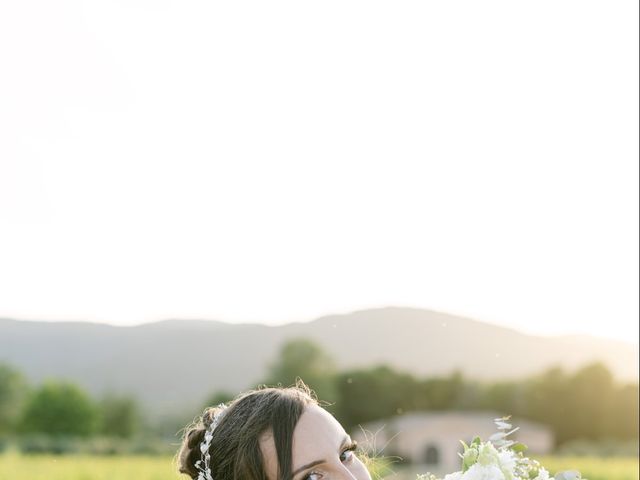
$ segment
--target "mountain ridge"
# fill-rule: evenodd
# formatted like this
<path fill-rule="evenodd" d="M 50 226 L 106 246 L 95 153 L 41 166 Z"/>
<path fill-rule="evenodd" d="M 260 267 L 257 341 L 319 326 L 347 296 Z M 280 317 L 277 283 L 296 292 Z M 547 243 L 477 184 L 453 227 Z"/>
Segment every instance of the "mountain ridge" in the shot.
<path fill-rule="evenodd" d="M 296 322 L 272 326 L 250 323 L 234 324 L 216 320 L 186 320 L 172 319 L 126 327 L 97 323 L 0 319 L 0 362 L 8 362 L 24 372 L 31 382 L 39 382 L 49 377 L 67 379 L 78 383 L 94 394 L 110 391 L 135 394 L 153 413 L 164 414 L 199 407 L 211 392 L 223 390 L 235 392 L 251 387 L 264 380 L 268 366 L 275 358 L 282 344 L 291 338 L 306 337 L 321 345 L 336 361 L 339 368 L 366 368 L 382 363 L 422 377 L 448 374 L 455 370 L 480 381 L 521 378 L 556 365 L 572 370 L 592 361 L 603 361 L 619 379 L 637 381 L 637 346 L 619 341 L 587 336 L 540 337 L 523 333 L 513 329 L 441 312 L 403 307 L 386 307 L 320 317 L 308 322 Z"/>
<path fill-rule="evenodd" d="M 473 319 L 460 315 L 456 315 L 436 310 L 413 307 L 391 306 L 377 308 L 361 309 L 345 313 L 324 315 L 310 320 L 297 320 L 279 324 L 265 324 L 254 321 L 238 322 L 231 322 L 214 319 L 188 319 L 170 318 L 151 321 L 133 325 L 118 325 L 105 322 L 77 320 L 45 320 L 23 319 L 7 317 L 0 317 L 0 327 L 3 321 L 19 323 L 30 323 L 42 325 L 89 325 L 128 329 L 165 325 L 176 326 L 193 325 L 231 327 L 255 327 L 278 328 L 293 325 L 305 325 L 335 318 L 348 318 L 356 314 L 392 310 L 398 310 L 424 312 L 459 319 L 490 326 L 499 329 L 508 330 L 512 332 L 534 338 L 545 339 L 585 339 L 617 343 L 633 348 L 639 347 L 635 343 L 611 337 L 598 337 L 593 335 L 580 333 L 551 335 L 545 335 L 523 332 L 515 328 L 486 321 Z"/>

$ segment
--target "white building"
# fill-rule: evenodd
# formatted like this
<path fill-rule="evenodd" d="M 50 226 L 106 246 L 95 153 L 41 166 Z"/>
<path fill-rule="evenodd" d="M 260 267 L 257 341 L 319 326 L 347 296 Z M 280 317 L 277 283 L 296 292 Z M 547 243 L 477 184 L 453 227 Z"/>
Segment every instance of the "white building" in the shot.
<path fill-rule="evenodd" d="M 493 412 L 414 412 L 401 415 L 385 421 L 374 422 L 363 425 L 361 430 L 354 432 L 352 437 L 376 456 L 396 456 L 417 466 L 425 474 L 427 470 L 436 474 L 449 473 L 460 470 L 461 461 L 458 453 L 462 451 L 461 439 L 468 444 L 477 435 L 484 441 L 497 431 L 493 420 L 501 416 Z M 523 443 L 529 447 L 527 453 L 532 455 L 549 453 L 553 447 L 554 439 L 551 430 L 546 426 L 531 422 L 519 420 L 513 425 L 521 428 L 510 437 Z"/>

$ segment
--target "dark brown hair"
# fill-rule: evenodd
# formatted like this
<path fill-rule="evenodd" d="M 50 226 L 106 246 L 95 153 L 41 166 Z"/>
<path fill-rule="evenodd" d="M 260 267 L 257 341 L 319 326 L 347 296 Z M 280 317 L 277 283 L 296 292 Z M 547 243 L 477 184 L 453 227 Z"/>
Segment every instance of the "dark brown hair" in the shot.
<path fill-rule="evenodd" d="M 295 427 L 306 405 L 319 404 L 310 389 L 300 380 L 294 387 L 263 388 L 244 393 L 228 404 L 223 416 L 214 431 L 209 450 L 211 457 L 210 465 L 212 477 L 216 480 L 267 480 L 260 445 L 260 439 L 265 432 L 272 434 L 276 449 L 278 464 L 278 480 L 290 480 L 292 473 L 292 438 Z M 201 419 L 186 429 L 177 458 L 179 472 L 189 475 L 194 480 L 199 476 L 194 463 L 201 459 L 200 445 L 203 440 L 206 429 L 210 426 L 215 414 L 219 411 L 220 407 L 211 407 L 206 409 Z"/>

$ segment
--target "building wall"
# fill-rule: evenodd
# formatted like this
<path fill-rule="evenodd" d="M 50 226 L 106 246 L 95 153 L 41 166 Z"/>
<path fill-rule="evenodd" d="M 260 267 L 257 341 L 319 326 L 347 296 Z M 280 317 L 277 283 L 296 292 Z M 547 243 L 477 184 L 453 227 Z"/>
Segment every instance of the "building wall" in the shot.
<path fill-rule="evenodd" d="M 438 449 L 439 465 L 425 465 L 425 470 L 438 474 L 460 470 L 460 458 L 457 454 L 462 451 L 461 439 L 468 444 L 476 434 L 484 440 L 497 431 L 493 422 L 496 416 L 493 412 L 470 413 L 444 412 L 442 413 L 412 413 L 397 417 L 386 422 L 377 422 L 365 425 L 364 429 L 372 434 L 368 439 L 359 431 L 352 436 L 361 443 L 369 443 L 374 454 L 383 456 L 396 455 L 414 464 L 425 464 L 426 450 L 430 445 Z M 529 452 L 533 454 L 549 453 L 553 445 L 553 436 L 548 428 L 531 422 L 519 422 L 520 430 L 513 437 L 529 446 Z"/>

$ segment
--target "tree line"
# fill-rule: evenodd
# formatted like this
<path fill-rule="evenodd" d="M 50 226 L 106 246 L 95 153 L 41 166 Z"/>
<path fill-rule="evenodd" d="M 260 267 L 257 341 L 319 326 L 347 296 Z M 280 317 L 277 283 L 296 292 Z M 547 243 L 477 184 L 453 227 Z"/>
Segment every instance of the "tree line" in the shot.
<path fill-rule="evenodd" d="M 459 371 L 440 377 L 420 378 L 384 365 L 367 368 L 338 371 L 333 359 L 317 345 L 306 339 L 296 339 L 284 345 L 277 360 L 270 367 L 270 373 L 265 383 L 289 385 L 299 376 L 315 390 L 319 398 L 330 403 L 329 409 L 346 428 L 353 428 L 370 421 L 384 419 L 411 411 L 490 410 L 502 414 L 540 422 L 552 428 L 557 447 L 574 440 L 594 441 L 607 439 L 625 441 L 638 440 L 638 383 L 619 383 L 603 363 L 591 363 L 574 372 L 568 372 L 558 366 L 528 378 L 506 381 L 480 382 L 467 378 Z"/>
<path fill-rule="evenodd" d="M 130 396 L 108 394 L 99 399 L 94 399 L 80 387 L 71 382 L 65 381 L 50 380 L 35 388 L 31 388 L 18 370 L 6 364 L 0 364 L 0 437 L 15 434 L 27 435 L 34 434 L 43 434 L 55 436 L 87 437 L 97 435 L 118 438 L 130 438 L 138 432 L 142 422 L 142 418 L 138 404 L 134 398 Z"/>
<path fill-rule="evenodd" d="M 457 371 L 445 376 L 424 378 L 383 365 L 356 369 L 340 370 L 333 359 L 315 343 L 305 339 L 294 339 L 285 344 L 267 370 L 266 377 L 253 385 L 292 385 L 300 377 L 315 391 L 318 397 L 348 430 L 368 422 L 384 419 L 414 411 L 487 410 L 544 423 L 554 431 L 557 447 L 573 440 L 638 440 L 638 383 L 618 383 L 605 365 L 598 363 L 587 365 L 575 372 L 568 372 L 560 368 L 552 368 L 538 375 L 516 380 L 487 382 L 473 381 Z M 47 381 L 33 389 L 16 368 L 0 364 L 0 436 L 42 434 L 57 437 L 70 436 L 83 438 L 97 436 L 126 439 L 152 431 L 134 397 L 108 395 L 96 400 L 78 386 L 66 381 Z M 203 402 L 203 407 L 232 399 L 236 393 L 217 391 Z M 180 428 L 176 425 L 172 433 Z"/>

